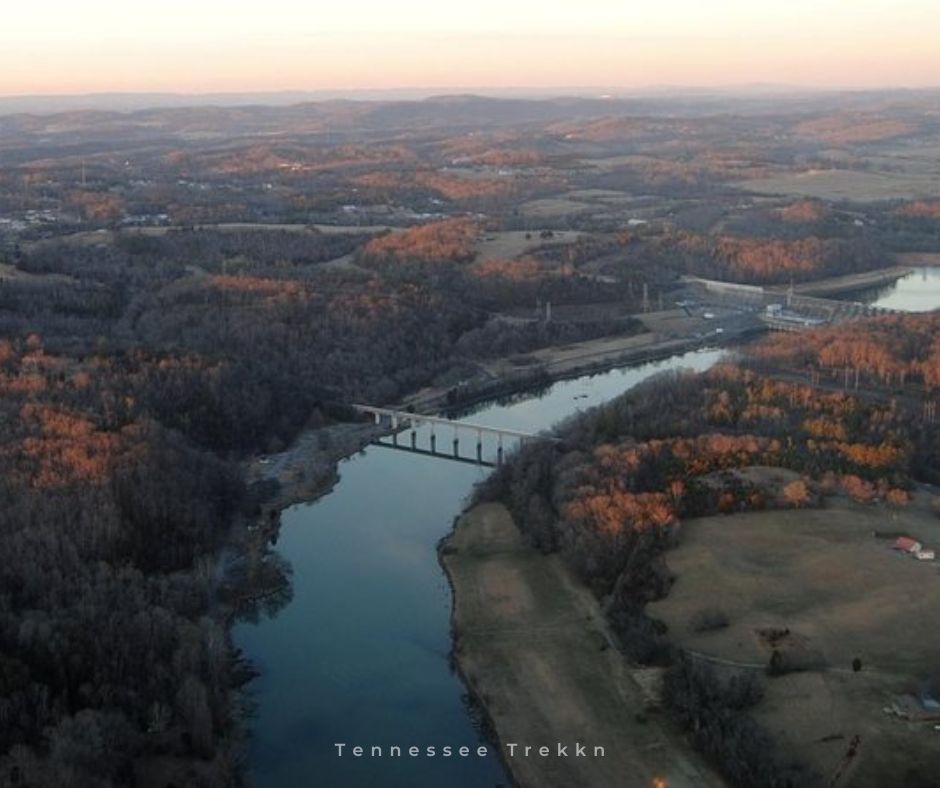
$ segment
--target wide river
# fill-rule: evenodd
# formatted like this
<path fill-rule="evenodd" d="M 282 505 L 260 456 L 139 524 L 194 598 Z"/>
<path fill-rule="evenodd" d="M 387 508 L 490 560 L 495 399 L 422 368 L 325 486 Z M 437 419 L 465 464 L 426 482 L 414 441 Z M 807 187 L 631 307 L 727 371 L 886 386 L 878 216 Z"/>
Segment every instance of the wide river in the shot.
<path fill-rule="evenodd" d="M 885 308 L 911 312 L 924 312 L 940 308 L 940 267 L 932 266 L 916 267 L 913 272 L 888 285 L 846 295 L 847 299 L 860 301 Z"/>
<path fill-rule="evenodd" d="M 374 446 L 340 464 L 340 480 L 332 492 L 314 502 L 285 510 L 277 550 L 293 566 L 293 600 L 273 617 L 235 627 L 235 640 L 262 672 L 251 686 L 257 706 L 250 757 L 252 782 L 263 787 L 475 788 L 509 784 L 497 757 L 352 758 L 351 746 L 460 746 L 475 748 L 481 738 L 465 703 L 465 689 L 449 663 L 451 594 L 437 559 L 436 545 L 450 530 L 474 484 L 484 477 L 484 468 Z M 721 351 L 705 350 L 674 357 L 668 360 L 559 382 L 537 394 L 483 407 L 467 418 L 477 423 L 534 432 L 548 428 L 564 417 L 610 399 L 660 371 L 682 368 L 705 370 L 721 356 Z M 452 431 L 438 428 L 438 451 L 451 448 Z M 419 431 L 419 447 L 428 447 L 429 437 L 426 427 Z M 474 455 L 473 439 L 465 439 L 463 454 Z M 338 757 L 335 743 L 347 743 L 344 757 Z M 492 459 L 496 446 L 489 445 L 483 455 Z"/>

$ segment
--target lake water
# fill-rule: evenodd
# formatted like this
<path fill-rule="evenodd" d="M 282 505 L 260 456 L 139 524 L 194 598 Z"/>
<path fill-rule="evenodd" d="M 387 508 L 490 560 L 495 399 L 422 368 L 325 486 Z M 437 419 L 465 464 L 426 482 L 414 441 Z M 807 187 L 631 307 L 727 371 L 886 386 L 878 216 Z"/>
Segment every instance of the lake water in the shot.
<path fill-rule="evenodd" d="M 340 480 L 332 492 L 313 503 L 294 506 L 284 512 L 277 550 L 293 567 L 293 600 L 275 616 L 234 628 L 235 640 L 262 672 L 251 688 L 257 705 L 250 756 L 251 778 L 257 786 L 276 788 L 328 787 L 477 788 L 509 784 L 497 756 L 461 758 L 371 758 L 337 757 L 334 743 L 369 746 L 477 746 L 481 739 L 465 704 L 465 689 L 449 663 L 451 593 L 437 560 L 436 545 L 450 530 L 474 484 L 485 476 L 486 468 L 373 447 L 341 463 Z M 558 382 L 538 394 L 484 407 L 466 418 L 477 423 L 538 432 L 580 409 L 603 403 L 659 371 L 681 368 L 704 370 L 718 361 L 722 351 L 705 350 L 674 357 L 666 361 Z M 438 427 L 438 451 L 451 448 L 452 431 Z M 418 430 L 418 446 L 429 447 L 427 427 Z M 475 454 L 475 438 L 465 439 L 464 454 Z M 493 458 L 496 445 L 485 445 L 484 456 Z"/>
<path fill-rule="evenodd" d="M 910 274 L 887 286 L 875 288 L 851 294 L 847 298 L 880 307 L 913 312 L 925 312 L 940 308 L 940 267 L 918 267 Z"/>

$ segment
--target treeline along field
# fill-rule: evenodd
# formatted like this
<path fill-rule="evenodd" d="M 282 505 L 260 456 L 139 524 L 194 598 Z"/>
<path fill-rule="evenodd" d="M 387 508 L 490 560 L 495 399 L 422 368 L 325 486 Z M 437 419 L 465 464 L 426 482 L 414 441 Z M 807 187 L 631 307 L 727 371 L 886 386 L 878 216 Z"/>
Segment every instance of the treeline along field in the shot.
<path fill-rule="evenodd" d="M 746 708 L 759 700 L 761 692 L 753 677 L 738 677 L 729 685 L 707 665 L 692 662 L 678 654 L 663 625 L 645 614 L 646 603 L 666 596 L 673 581 L 664 556 L 681 539 L 681 519 L 723 513 L 819 505 L 824 497 L 838 493 L 864 503 L 881 500 L 896 508 L 906 506 L 916 479 L 936 478 L 938 425 L 924 422 L 920 409 L 901 406 L 889 398 L 866 398 L 766 376 L 731 362 L 701 374 L 670 374 L 640 386 L 617 399 L 561 424 L 558 442 L 526 446 L 478 488 L 477 499 L 503 501 L 524 535 L 543 552 L 559 552 L 603 603 L 606 615 L 629 660 L 667 666 L 665 697 L 679 724 L 694 732 L 693 742 L 711 757 L 735 785 L 801 786 L 819 784 L 822 778 L 787 758 L 774 756 L 771 737 L 747 716 Z M 802 344 L 787 337 L 770 337 L 748 352 L 760 358 L 798 352 L 802 360 L 824 366 L 829 354 L 847 345 L 875 348 L 889 336 L 906 347 L 894 363 L 903 367 L 911 358 L 930 359 L 940 319 L 936 315 L 860 323 L 821 331 Z M 800 474 L 777 490 L 745 471 L 756 466 L 782 467 Z M 929 360 L 914 364 L 915 374 L 937 395 Z M 702 611 L 700 628 L 723 627 L 720 611 Z"/>

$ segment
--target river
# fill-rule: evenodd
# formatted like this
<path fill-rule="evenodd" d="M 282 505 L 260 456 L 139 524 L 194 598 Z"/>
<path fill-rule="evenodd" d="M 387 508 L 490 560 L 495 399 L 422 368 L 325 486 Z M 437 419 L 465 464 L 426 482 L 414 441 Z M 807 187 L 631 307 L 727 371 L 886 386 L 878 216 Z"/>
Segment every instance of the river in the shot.
<path fill-rule="evenodd" d="M 922 266 L 914 269 L 914 271 L 890 284 L 849 294 L 845 298 L 884 308 L 912 312 L 924 312 L 940 308 L 940 266 Z"/>
<path fill-rule="evenodd" d="M 470 788 L 510 784 L 497 757 L 354 758 L 348 751 L 353 746 L 468 746 L 473 750 L 481 739 L 465 701 L 465 689 L 449 663 L 451 593 L 436 557 L 436 543 L 449 532 L 474 484 L 483 477 L 487 469 L 372 446 L 340 464 L 340 480 L 331 492 L 314 502 L 284 510 L 277 550 L 293 567 L 293 599 L 273 617 L 235 626 L 234 639 L 262 672 L 251 688 L 257 708 L 249 757 L 253 783 L 272 788 L 387 786 Z M 707 369 L 722 355 L 720 350 L 702 350 L 663 361 L 559 382 L 536 394 L 480 408 L 470 418 L 477 423 L 529 431 L 541 431 L 574 412 L 606 401 L 657 372 L 678 368 Z M 439 429 L 439 447 L 450 447 L 450 431 Z M 428 447 L 427 427 L 419 431 L 419 446 Z M 347 743 L 346 755 L 338 757 L 334 743 Z M 484 455 L 492 459 L 496 446 L 485 446 Z M 472 455 L 476 446 L 466 445 L 463 454 Z"/>

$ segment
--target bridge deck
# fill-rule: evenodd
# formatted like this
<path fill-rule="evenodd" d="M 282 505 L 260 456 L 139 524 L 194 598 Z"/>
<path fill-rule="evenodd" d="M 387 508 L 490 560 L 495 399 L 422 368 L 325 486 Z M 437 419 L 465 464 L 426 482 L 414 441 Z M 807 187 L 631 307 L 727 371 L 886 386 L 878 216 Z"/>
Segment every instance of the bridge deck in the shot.
<path fill-rule="evenodd" d="M 386 417 L 399 424 L 419 426 L 423 424 L 438 425 L 473 431 L 479 434 L 488 434 L 522 439 L 545 440 L 558 440 L 554 437 L 508 428 L 496 427 L 443 417 L 415 413 L 361 404 L 355 404 L 351 407 L 360 412 L 370 414 L 377 418 Z"/>

